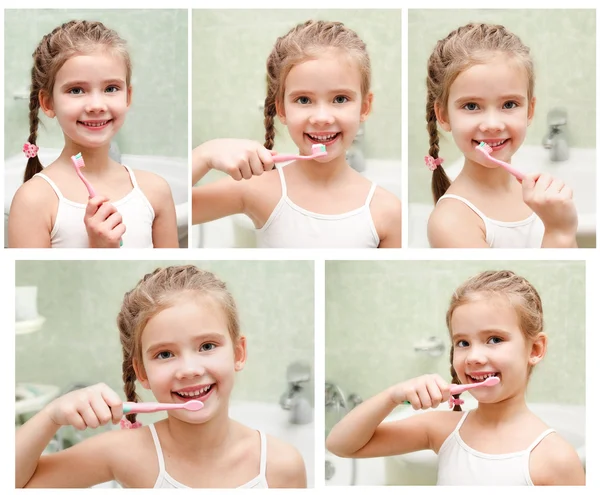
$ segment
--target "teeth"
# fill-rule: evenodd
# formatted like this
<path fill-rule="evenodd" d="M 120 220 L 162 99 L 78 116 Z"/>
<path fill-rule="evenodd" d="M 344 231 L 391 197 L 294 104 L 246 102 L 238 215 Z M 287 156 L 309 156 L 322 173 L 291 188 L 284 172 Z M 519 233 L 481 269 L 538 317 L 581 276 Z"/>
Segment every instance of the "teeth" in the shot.
<path fill-rule="evenodd" d="M 101 122 L 83 122 L 84 125 L 91 127 L 100 127 L 106 124 L 109 121 L 103 121 Z"/>
<path fill-rule="evenodd" d="M 332 139 L 338 134 L 336 133 L 333 134 L 321 136 L 314 136 L 309 134 L 310 137 L 315 140 L 320 141 L 327 141 Z"/>
<path fill-rule="evenodd" d="M 497 373 L 487 373 L 487 374 L 475 377 L 476 376 L 469 375 L 471 379 L 472 379 L 475 381 L 483 381 L 488 378 L 497 375 Z"/>
<path fill-rule="evenodd" d="M 493 147 L 494 146 L 498 146 L 503 144 L 506 140 L 505 138 L 504 140 L 498 141 L 484 141 L 486 144 Z"/>
<path fill-rule="evenodd" d="M 175 392 L 180 395 L 188 397 L 193 397 L 198 396 L 207 392 L 211 385 L 210 385 L 198 390 L 190 392 Z"/>

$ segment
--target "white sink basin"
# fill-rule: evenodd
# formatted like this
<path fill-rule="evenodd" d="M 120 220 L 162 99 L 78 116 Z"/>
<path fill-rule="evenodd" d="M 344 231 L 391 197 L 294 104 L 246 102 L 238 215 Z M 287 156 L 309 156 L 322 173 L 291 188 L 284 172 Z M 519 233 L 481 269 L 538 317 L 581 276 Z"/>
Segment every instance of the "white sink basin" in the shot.
<path fill-rule="evenodd" d="M 575 448 L 584 466 L 586 461 L 585 450 L 585 406 L 579 405 L 548 403 L 531 403 L 527 405 L 531 410 Z M 386 484 L 427 485 L 435 485 L 437 480 L 437 456 L 433 451 L 425 450 L 397 456 L 391 456 L 386 459 Z M 428 411 L 415 411 L 409 406 L 403 406 L 390 414 L 384 421 L 393 421 L 405 419 L 416 414 L 421 414 Z M 462 410 L 471 410 L 477 407 L 477 401 L 466 392 L 460 396 L 466 402 L 462 406 Z M 448 407 L 446 402 L 437 409 L 442 410 Z"/>
<path fill-rule="evenodd" d="M 550 151 L 540 146 L 525 145 L 521 147 L 513 157 L 511 163 L 516 168 L 526 173 L 538 172 L 546 173 L 563 180 L 574 191 L 574 200 L 579 219 L 578 234 L 595 234 L 596 230 L 596 150 L 589 148 L 571 148 L 569 159 L 561 162 L 550 162 Z M 462 157 L 445 168 L 450 179 L 454 180 L 461 170 L 465 160 Z"/>

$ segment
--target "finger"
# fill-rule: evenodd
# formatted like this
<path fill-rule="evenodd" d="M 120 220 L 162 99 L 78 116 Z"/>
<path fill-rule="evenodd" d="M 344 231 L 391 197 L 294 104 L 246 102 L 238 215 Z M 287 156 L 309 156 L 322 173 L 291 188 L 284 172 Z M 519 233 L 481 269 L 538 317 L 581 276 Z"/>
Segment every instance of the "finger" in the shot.
<path fill-rule="evenodd" d="M 428 381 L 426 385 L 428 394 L 430 399 L 431 406 L 429 407 L 436 408 L 439 406 L 442 401 L 442 393 L 439 386 L 434 377 L 432 380 Z"/>
<path fill-rule="evenodd" d="M 124 223 L 122 223 L 118 224 L 112 232 L 116 239 L 121 239 L 123 235 L 126 231 L 126 227 Z"/>
<path fill-rule="evenodd" d="M 247 157 L 240 161 L 241 162 L 238 168 L 243 179 L 250 179 L 252 176 L 252 172 L 248 158 Z"/>
<path fill-rule="evenodd" d="M 540 173 L 535 173 L 531 174 L 527 174 L 524 178 L 522 182 L 522 185 L 524 189 L 533 189 L 538 179 L 541 175 Z"/>
<path fill-rule="evenodd" d="M 554 179 L 548 190 L 549 191 L 557 194 L 558 193 L 563 189 L 565 185 L 564 181 L 563 181 L 559 179 Z"/>
<path fill-rule="evenodd" d="M 104 222 L 103 222 L 106 227 L 107 228 L 112 231 L 115 227 L 122 223 L 122 215 L 117 211 L 115 211 L 115 212 L 108 216 Z"/>
<path fill-rule="evenodd" d="M 103 222 L 111 215 L 117 211 L 116 207 L 112 203 L 106 202 L 102 204 L 94 216 L 94 219 L 99 222 Z"/>
<path fill-rule="evenodd" d="M 252 174 L 255 175 L 260 176 L 264 172 L 263 165 L 263 164 L 258 155 L 258 153 L 254 152 L 252 152 L 249 158 L 249 162 Z"/>
<path fill-rule="evenodd" d="M 263 169 L 266 171 L 272 170 L 275 164 L 275 163 L 272 157 L 278 153 L 272 150 L 268 150 L 262 146 L 258 150 L 258 154 L 261 161 L 263 165 Z"/>
<path fill-rule="evenodd" d="M 435 380 L 438 387 L 441 393 L 442 398 L 440 402 L 446 402 L 450 397 L 451 396 L 450 391 L 450 386 L 447 381 L 446 381 L 438 375 L 436 375 Z"/>
<path fill-rule="evenodd" d="M 82 431 L 86 429 L 86 424 L 84 420 L 78 411 L 73 411 L 65 416 L 66 419 L 68 424 L 72 425 L 74 427 L 78 430 Z"/>
<path fill-rule="evenodd" d="M 104 425 L 112 420 L 112 414 L 111 410 L 101 394 L 92 396 L 90 403 L 91 407 L 100 425 Z"/>
<path fill-rule="evenodd" d="M 412 390 L 406 394 L 406 400 L 408 400 L 414 410 L 418 410 L 421 409 L 421 404 L 420 399 L 416 391 Z"/>
<path fill-rule="evenodd" d="M 422 384 L 421 384 L 418 390 L 418 393 L 422 408 L 425 409 L 431 408 L 432 404 L 432 400 L 429 393 L 427 382 Z"/>
<path fill-rule="evenodd" d="M 118 424 L 123 415 L 123 404 L 121 399 L 115 391 L 108 387 L 104 387 L 101 391 L 102 396 L 105 402 L 110 409 L 112 417 L 112 421 L 114 424 Z"/>
<path fill-rule="evenodd" d="M 84 422 L 87 427 L 94 428 L 98 427 L 100 423 L 90 403 L 89 402 L 78 411 Z"/>
<path fill-rule="evenodd" d="M 546 174 L 542 174 L 537 180 L 536 182 L 535 189 L 537 191 L 545 191 L 549 188 L 553 181 L 553 177 Z"/>
<path fill-rule="evenodd" d="M 101 196 L 94 196 L 96 197 L 90 198 L 87 204 L 85 214 L 87 216 L 92 216 L 95 214 L 102 204 L 109 200 L 107 197 Z"/>

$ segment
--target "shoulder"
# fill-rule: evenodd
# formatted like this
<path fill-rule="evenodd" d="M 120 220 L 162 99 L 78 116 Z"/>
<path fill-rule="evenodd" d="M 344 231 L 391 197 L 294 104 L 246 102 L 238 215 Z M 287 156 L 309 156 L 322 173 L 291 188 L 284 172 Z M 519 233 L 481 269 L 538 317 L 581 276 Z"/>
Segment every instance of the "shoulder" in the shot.
<path fill-rule="evenodd" d="M 306 488 L 307 483 L 306 478 L 306 470 L 303 458 L 297 449 L 291 445 L 267 434 L 267 452 L 266 475 L 268 484 L 270 488 Z"/>
<path fill-rule="evenodd" d="M 429 242 L 432 247 L 487 247 L 485 240 L 486 235 L 484 221 L 468 206 L 459 200 L 445 199 L 437 204 L 430 216 L 428 222 L 427 230 Z"/>
<path fill-rule="evenodd" d="M 377 185 L 371 205 L 372 207 L 381 213 L 394 218 L 400 221 L 402 211 L 400 199 L 395 196 L 394 194 Z"/>
<path fill-rule="evenodd" d="M 56 199 L 56 195 L 52 188 L 45 180 L 38 177 L 34 177 L 20 186 L 16 192 L 13 198 L 11 209 L 16 206 L 18 208 L 29 208 L 46 207 L 50 201 L 54 198 Z"/>
<path fill-rule="evenodd" d="M 133 170 L 137 182 L 140 187 L 146 194 L 157 195 L 170 195 L 171 193 L 169 184 L 163 177 L 151 172 L 143 170 Z"/>
<path fill-rule="evenodd" d="M 537 447 L 532 451 L 530 461 L 530 475 L 534 485 L 585 485 L 585 474 L 581 461 L 574 448 L 558 434 L 554 433 L 549 435 L 543 439 Z"/>

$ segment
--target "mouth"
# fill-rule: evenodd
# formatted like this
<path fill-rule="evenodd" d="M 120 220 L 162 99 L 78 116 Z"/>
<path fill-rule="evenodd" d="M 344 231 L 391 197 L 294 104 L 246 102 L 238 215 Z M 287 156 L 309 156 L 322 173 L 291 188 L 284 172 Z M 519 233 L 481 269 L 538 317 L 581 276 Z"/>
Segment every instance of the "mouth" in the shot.
<path fill-rule="evenodd" d="M 189 387 L 184 388 L 177 391 L 171 391 L 172 395 L 181 400 L 185 402 L 192 400 L 197 400 L 204 401 L 211 393 L 215 387 L 215 383 L 211 383 L 213 384 L 199 386 Z"/>
<path fill-rule="evenodd" d="M 77 123 L 89 129 L 93 130 L 97 130 L 105 128 L 111 121 L 112 123 L 112 119 L 107 120 L 85 121 L 77 121 Z"/>
<path fill-rule="evenodd" d="M 474 372 L 470 374 L 466 374 L 467 379 L 469 384 L 470 383 L 477 383 L 482 382 L 488 378 L 494 376 L 498 376 L 496 377 L 500 378 L 501 374 L 497 372 Z"/>
<path fill-rule="evenodd" d="M 341 132 L 334 132 L 330 133 L 304 133 L 308 140 L 315 144 L 321 144 L 328 145 L 334 142 L 341 136 Z"/>
<path fill-rule="evenodd" d="M 493 151 L 501 149 L 505 147 L 506 143 L 510 141 L 510 138 L 505 138 L 507 139 L 485 140 L 477 141 L 479 140 L 473 140 L 473 141 L 476 145 L 476 146 L 480 144 L 482 142 L 486 144 L 490 147 L 491 147 Z"/>

